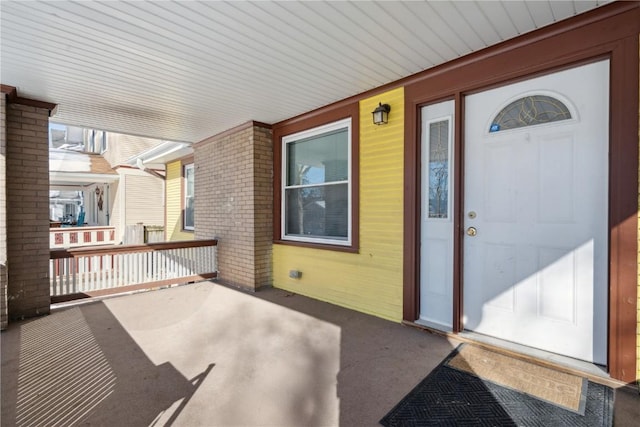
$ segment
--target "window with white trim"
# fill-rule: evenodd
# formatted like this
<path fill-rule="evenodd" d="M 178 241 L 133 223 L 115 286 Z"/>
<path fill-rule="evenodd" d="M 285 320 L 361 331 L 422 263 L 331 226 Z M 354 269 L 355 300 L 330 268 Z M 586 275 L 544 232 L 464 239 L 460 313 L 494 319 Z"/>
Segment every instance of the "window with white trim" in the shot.
<path fill-rule="evenodd" d="M 188 230 L 194 230 L 194 176 L 195 178 L 194 169 L 194 164 L 187 164 L 183 166 L 184 187 L 183 192 L 184 197 L 183 204 L 184 202 L 183 217 L 183 229 Z"/>
<path fill-rule="evenodd" d="M 282 187 L 281 226 L 283 240 L 350 246 L 352 240 L 351 219 L 352 215 L 351 196 L 352 192 L 351 165 L 351 119 L 345 119 L 340 121 L 283 137 L 282 164 Z"/>

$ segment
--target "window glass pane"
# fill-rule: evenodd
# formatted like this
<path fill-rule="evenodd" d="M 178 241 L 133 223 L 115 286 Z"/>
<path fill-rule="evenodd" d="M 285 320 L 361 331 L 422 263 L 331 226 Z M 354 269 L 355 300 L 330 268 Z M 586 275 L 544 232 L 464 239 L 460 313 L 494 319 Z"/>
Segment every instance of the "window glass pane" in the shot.
<path fill-rule="evenodd" d="M 448 187 L 449 177 L 449 119 L 431 123 L 429 129 L 429 218 L 448 218 L 449 191 Z"/>
<path fill-rule="evenodd" d="M 290 189 L 286 189 L 286 217 L 285 221 L 286 235 L 313 237 L 326 237 L 345 241 L 348 237 L 348 184 L 325 185 L 312 187 Z"/>
<path fill-rule="evenodd" d="M 494 132 L 528 126 L 570 119 L 571 114 L 566 105 L 557 99 L 549 96 L 541 95 L 534 95 L 521 98 L 513 102 L 508 105 L 497 114 L 490 127 L 490 132 Z"/>
<path fill-rule="evenodd" d="M 194 168 L 192 164 L 184 166 L 184 177 L 185 181 L 184 198 L 185 196 L 184 205 L 184 228 L 194 229 Z"/>
<path fill-rule="evenodd" d="M 287 186 L 316 184 L 340 181 L 346 181 L 348 177 L 348 127 L 339 130 L 311 137 L 286 144 L 287 154 Z"/>
<path fill-rule="evenodd" d="M 193 198 L 187 198 L 185 201 L 185 227 L 188 227 L 193 228 L 194 226 L 194 213 Z"/>
<path fill-rule="evenodd" d="M 194 193 L 194 171 L 193 166 L 189 166 L 185 168 L 186 194 L 188 197 L 192 197 Z"/>

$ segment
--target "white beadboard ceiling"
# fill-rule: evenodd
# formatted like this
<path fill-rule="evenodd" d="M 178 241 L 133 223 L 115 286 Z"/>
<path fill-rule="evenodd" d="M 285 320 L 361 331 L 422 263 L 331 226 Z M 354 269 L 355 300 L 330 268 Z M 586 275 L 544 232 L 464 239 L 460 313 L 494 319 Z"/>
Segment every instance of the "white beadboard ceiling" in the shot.
<path fill-rule="evenodd" d="M 306 2 L 86 1 L 0 1 L 0 82 L 17 88 L 19 96 L 59 104 L 54 122 L 178 141 L 195 142 L 250 120 L 274 123 L 382 85 L 602 5 L 607 1 L 446 1 Z"/>

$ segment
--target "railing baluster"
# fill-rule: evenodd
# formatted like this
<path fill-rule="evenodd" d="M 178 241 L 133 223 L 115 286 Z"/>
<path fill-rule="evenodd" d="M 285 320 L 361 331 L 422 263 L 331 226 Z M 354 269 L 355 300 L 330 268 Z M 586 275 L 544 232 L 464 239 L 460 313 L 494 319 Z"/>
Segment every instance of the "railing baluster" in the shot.
<path fill-rule="evenodd" d="M 158 273 L 158 252 L 154 250 L 151 254 L 152 260 L 151 273 L 152 281 L 156 281 L 157 279 Z"/>
<path fill-rule="evenodd" d="M 143 277 L 143 265 L 144 267 L 143 258 L 143 253 L 136 253 L 136 260 L 135 267 L 136 265 L 137 274 L 136 283 L 142 283 L 144 282 Z"/>
<path fill-rule="evenodd" d="M 105 286 L 107 289 L 112 287 L 112 255 L 105 255 L 104 257 L 105 269 Z"/>
<path fill-rule="evenodd" d="M 124 281 L 122 275 L 123 267 L 122 262 L 123 264 L 123 259 L 122 254 L 117 254 L 116 257 L 116 270 L 115 274 L 116 278 L 116 282 L 115 286 L 119 287 L 120 286 L 124 286 Z"/>
<path fill-rule="evenodd" d="M 55 272 L 56 274 L 56 264 L 57 260 L 51 260 L 49 264 L 49 275 L 51 283 L 50 286 L 50 294 L 53 296 L 58 295 L 57 282 Z"/>
<path fill-rule="evenodd" d="M 123 266 L 122 270 L 123 278 L 123 285 L 127 283 L 129 283 L 129 254 L 123 253 L 122 256 Z"/>
<path fill-rule="evenodd" d="M 104 256 L 97 256 L 99 263 L 97 274 L 97 285 L 98 289 L 104 289 L 106 288 L 104 275 L 105 275 L 105 270 L 103 260 L 104 262 Z"/>
<path fill-rule="evenodd" d="M 74 293 L 78 292 L 77 272 L 78 270 L 78 259 L 74 258 L 69 258 L 68 261 L 67 271 L 69 272 L 69 279 L 67 293 Z M 69 288 L 70 285 L 70 290 Z"/>
<path fill-rule="evenodd" d="M 93 262 L 94 257 L 87 257 L 88 267 L 87 266 L 88 274 L 88 290 L 94 290 L 94 260 Z"/>

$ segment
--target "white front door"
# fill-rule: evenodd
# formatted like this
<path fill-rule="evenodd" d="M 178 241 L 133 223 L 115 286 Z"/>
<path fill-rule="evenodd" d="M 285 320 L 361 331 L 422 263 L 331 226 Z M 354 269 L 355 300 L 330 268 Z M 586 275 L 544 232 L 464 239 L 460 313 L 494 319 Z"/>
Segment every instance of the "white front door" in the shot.
<path fill-rule="evenodd" d="M 463 284 L 465 329 L 552 352 L 600 364 L 607 364 L 607 337 L 608 141 L 609 61 L 602 61 L 472 95 L 465 98 L 465 151 Z M 561 120 L 547 122 L 552 116 Z"/>

